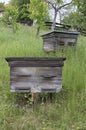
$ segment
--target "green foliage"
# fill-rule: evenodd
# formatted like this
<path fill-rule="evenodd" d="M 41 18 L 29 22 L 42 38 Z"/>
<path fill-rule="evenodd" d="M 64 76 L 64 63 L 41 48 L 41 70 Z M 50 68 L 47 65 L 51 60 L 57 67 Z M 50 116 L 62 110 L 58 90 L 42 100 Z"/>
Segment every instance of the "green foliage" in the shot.
<path fill-rule="evenodd" d="M 73 12 L 68 15 L 69 16 L 64 17 L 64 19 L 62 21 L 63 23 L 68 24 L 72 26 L 72 28 L 78 29 L 79 26 L 80 28 L 79 20 L 80 22 L 79 14 L 77 12 Z M 77 25 L 77 23 L 78 23 L 78 24 Z"/>
<path fill-rule="evenodd" d="M 20 22 L 22 22 L 27 23 L 32 22 L 30 18 L 29 17 L 28 5 L 30 2 L 30 0 L 11 0 L 11 4 L 16 7 L 17 5 L 19 15 L 18 16 L 17 20 Z"/>
<path fill-rule="evenodd" d="M 3 7 L 4 7 L 4 3 L 0 2 L 0 8 Z"/>
<path fill-rule="evenodd" d="M 30 0 L 29 9 L 28 7 L 30 14 L 30 18 L 34 20 L 36 19 L 37 20 L 37 24 L 40 26 L 43 26 L 44 25 L 44 21 L 48 18 L 46 17 L 49 17 L 48 12 L 48 10 L 46 2 L 42 2 L 41 0 Z"/>
<path fill-rule="evenodd" d="M 56 0 L 56 4 L 58 5 L 59 4 L 63 4 L 65 2 L 62 0 Z"/>
<path fill-rule="evenodd" d="M 86 1 L 84 0 L 75 0 L 73 4 L 73 6 L 76 6 L 77 7 L 76 11 L 75 11 L 71 13 L 66 17 L 64 17 L 63 22 L 67 24 L 69 24 L 74 28 L 78 29 L 80 31 L 86 31 Z"/>
<path fill-rule="evenodd" d="M 21 6 L 24 4 L 27 4 L 31 1 L 29 0 L 11 0 L 11 2 L 10 3 L 14 6 L 20 7 Z"/>
<path fill-rule="evenodd" d="M 28 11 L 29 5 L 27 4 L 22 4 L 24 5 L 20 6 L 18 12 L 19 10 L 19 14 L 18 19 L 20 21 L 24 20 L 27 24 L 28 21 L 30 21 L 29 14 L 29 9 Z"/>
<path fill-rule="evenodd" d="M 0 12 L 4 11 L 4 7 L 5 9 L 4 4 L 4 3 L 0 2 Z"/>
<path fill-rule="evenodd" d="M 10 5 L 5 8 L 5 12 L 2 20 L 3 20 L 4 23 L 11 26 L 13 30 L 13 32 L 16 32 L 17 28 L 18 30 L 19 24 L 15 21 L 17 21 L 18 15 L 18 9 L 15 7 Z"/>
<path fill-rule="evenodd" d="M 16 6 L 18 7 L 20 4 L 20 0 L 12 0 L 10 1 L 11 5 Z"/>
<path fill-rule="evenodd" d="M 78 8 L 77 11 L 79 14 L 80 22 L 80 26 L 82 31 L 86 31 L 86 0 L 82 0 L 78 2 L 77 5 Z"/>

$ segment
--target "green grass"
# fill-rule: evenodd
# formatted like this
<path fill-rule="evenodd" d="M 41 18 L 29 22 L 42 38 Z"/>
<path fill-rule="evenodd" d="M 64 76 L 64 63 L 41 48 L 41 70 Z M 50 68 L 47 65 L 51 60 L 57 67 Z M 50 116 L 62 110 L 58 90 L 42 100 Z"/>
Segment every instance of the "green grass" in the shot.
<path fill-rule="evenodd" d="M 36 29 L 31 27 L 23 26 L 22 25 L 20 29 L 17 33 L 13 34 L 11 29 L 7 28 L 6 28 L 2 25 L 0 25 L 0 130 L 85 130 L 86 128 L 86 121 L 85 117 L 86 111 L 86 37 L 81 36 L 79 37 L 77 47 L 75 53 L 74 51 L 70 49 L 66 52 L 64 54 L 58 53 L 57 52 L 56 57 L 62 56 L 67 58 L 64 65 L 63 70 L 63 88 L 61 92 L 56 94 L 55 92 L 53 95 L 53 102 L 51 103 L 47 100 L 46 104 L 42 105 L 41 106 L 39 102 L 35 107 L 34 111 L 33 113 L 32 108 L 29 108 L 28 104 L 26 105 L 22 105 L 22 106 L 18 104 L 20 98 L 17 96 L 21 94 L 11 93 L 10 91 L 10 87 L 9 83 L 10 79 L 9 74 L 9 67 L 6 61 L 5 60 L 6 57 L 37 57 L 42 57 L 55 56 L 51 53 L 52 54 L 44 54 L 42 45 L 43 46 L 41 37 L 36 37 Z M 44 33 L 45 32 L 41 32 L 40 35 Z M 22 99 L 22 103 L 23 102 L 23 98 L 21 95 Z"/>

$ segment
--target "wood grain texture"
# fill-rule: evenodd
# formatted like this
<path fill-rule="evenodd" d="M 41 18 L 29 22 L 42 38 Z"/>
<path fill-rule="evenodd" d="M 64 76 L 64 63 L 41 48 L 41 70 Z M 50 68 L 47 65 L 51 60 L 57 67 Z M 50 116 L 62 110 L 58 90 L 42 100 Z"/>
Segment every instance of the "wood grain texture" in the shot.
<path fill-rule="evenodd" d="M 75 46 L 77 42 L 77 38 L 79 34 L 78 32 L 74 32 L 62 31 L 54 31 L 43 35 L 42 34 L 43 42 L 43 47 L 44 51 L 49 52 L 53 52 L 57 50 L 59 49 L 57 48 L 61 49 L 59 48 L 63 46 L 64 47 Z"/>
<path fill-rule="evenodd" d="M 43 58 L 37 57 L 39 58 L 27 57 L 11 57 L 9 58 L 5 58 L 7 62 L 8 62 L 10 67 L 29 67 L 27 66 L 32 67 L 60 67 L 58 66 L 62 67 L 64 64 L 64 60 L 67 58 Z"/>
<path fill-rule="evenodd" d="M 33 93 L 40 92 L 57 92 L 61 91 L 62 87 L 62 67 L 64 64 L 64 62 L 65 58 L 48 58 L 48 62 L 47 59 L 47 58 L 40 59 L 40 58 L 36 59 L 35 58 L 33 59 L 29 58 L 17 58 L 19 59 L 15 58 L 6 58 L 6 59 L 8 62 L 10 66 L 10 81 L 11 91 L 14 92 L 35 92 Z M 51 65 L 51 61 L 53 65 L 52 67 Z M 49 63 L 50 65 L 48 68 Z M 38 59 L 39 59 L 41 60 L 39 61 Z M 35 60 L 34 62 L 34 59 L 35 59 Z M 56 66 L 57 64 L 57 68 Z"/>

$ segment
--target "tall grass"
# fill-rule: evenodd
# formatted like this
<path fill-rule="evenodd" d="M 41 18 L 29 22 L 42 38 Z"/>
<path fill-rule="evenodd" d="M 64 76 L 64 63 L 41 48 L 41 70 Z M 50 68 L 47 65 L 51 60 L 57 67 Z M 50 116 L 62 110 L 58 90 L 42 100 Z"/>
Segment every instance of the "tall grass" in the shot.
<path fill-rule="evenodd" d="M 51 54 L 53 53 L 47 54 L 43 51 L 42 46 L 43 46 L 41 37 L 36 37 L 36 29 L 31 27 L 23 26 L 22 25 L 20 29 L 17 33 L 13 34 L 11 30 L 12 29 L 6 28 L 2 25 L 0 25 L 0 130 L 76 130 L 81 129 L 85 130 L 86 128 L 85 114 L 86 112 L 86 101 L 85 103 L 86 97 L 86 37 L 80 36 L 78 40 L 78 45 L 77 43 L 76 51 L 71 50 L 73 49 L 68 49 L 64 54 L 60 53 L 57 52 L 56 55 Z M 5 62 L 5 57 L 44 57 L 53 56 L 57 57 L 61 56 L 66 57 L 66 60 L 63 69 L 63 88 L 61 92 L 56 94 L 55 92 L 53 95 L 53 102 L 51 103 L 50 104 L 48 100 L 45 105 L 41 105 L 39 104 L 35 106 L 35 108 L 34 113 L 31 108 L 28 108 L 28 105 L 19 106 L 17 102 L 16 101 L 19 94 L 13 93 L 10 92 L 10 87 L 9 83 L 10 79 L 9 72 L 9 67 L 6 61 Z"/>

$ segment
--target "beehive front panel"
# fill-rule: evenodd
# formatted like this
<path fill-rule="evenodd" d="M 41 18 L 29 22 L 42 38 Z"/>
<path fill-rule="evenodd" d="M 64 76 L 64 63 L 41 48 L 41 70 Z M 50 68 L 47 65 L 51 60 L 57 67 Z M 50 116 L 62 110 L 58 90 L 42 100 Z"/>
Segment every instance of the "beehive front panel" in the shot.
<path fill-rule="evenodd" d="M 77 37 L 78 39 L 79 32 L 67 31 L 61 31 L 57 30 L 59 31 L 53 31 L 49 33 L 42 35 L 43 41 L 43 47 L 44 51 L 49 52 L 54 52 L 59 50 L 60 49 L 64 49 L 66 47 L 71 47 L 76 46 L 77 42 Z"/>
<path fill-rule="evenodd" d="M 48 52 L 52 51 L 51 52 L 55 50 L 55 44 L 57 43 L 54 37 L 47 37 L 43 39 L 43 45 L 44 51 Z"/>
<path fill-rule="evenodd" d="M 74 46 L 76 43 L 76 39 L 72 38 L 73 39 L 69 38 L 56 38 L 57 44 L 57 45 L 62 46 Z"/>
<path fill-rule="evenodd" d="M 10 77 L 11 91 L 16 92 L 59 92 L 61 90 L 62 86 L 62 67 L 11 67 L 10 70 Z"/>

